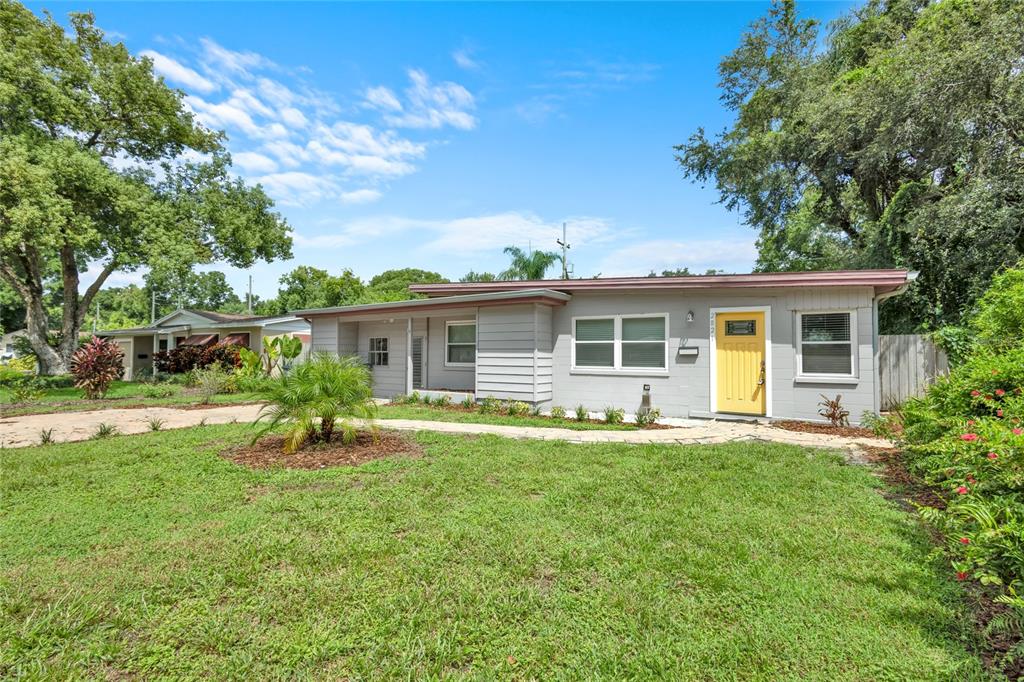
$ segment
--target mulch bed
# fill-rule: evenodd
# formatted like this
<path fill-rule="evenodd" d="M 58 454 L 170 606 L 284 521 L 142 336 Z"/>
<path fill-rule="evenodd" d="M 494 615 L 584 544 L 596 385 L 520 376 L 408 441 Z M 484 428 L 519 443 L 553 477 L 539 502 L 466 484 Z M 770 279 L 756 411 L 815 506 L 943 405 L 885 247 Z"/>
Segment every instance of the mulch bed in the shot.
<path fill-rule="evenodd" d="M 496 416 L 511 416 L 504 412 L 495 412 L 489 413 L 481 411 L 478 407 L 469 408 L 457 403 L 451 403 L 444 405 L 398 402 L 393 402 L 386 405 L 398 407 L 417 407 L 427 409 L 442 410 L 465 413 L 485 414 L 492 414 Z M 675 428 L 666 424 L 654 423 L 635 427 L 642 430 L 657 430 Z M 528 415 L 519 415 L 520 418 L 541 421 L 558 421 L 548 415 Z M 602 425 L 608 425 L 605 421 L 598 419 L 586 419 L 582 423 Z M 562 421 L 580 422 L 573 417 L 568 416 Z M 631 422 L 622 422 L 627 426 L 637 426 Z"/>
<path fill-rule="evenodd" d="M 823 423 L 811 422 L 795 420 L 784 420 L 772 422 L 772 426 L 796 432 L 814 433 L 847 437 L 855 437 L 878 438 L 870 429 L 862 427 L 850 426 L 838 427 Z"/>
<path fill-rule="evenodd" d="M 284 438 L 280 436 L 266 436 L 254 444 L 230 449 L 222 453 L 223 457 L 237 464 L 255 469 L 277 467 L 312 470 L 343 466 L 356 466 L 370 461 L 400 455 L 408 457 L 420 457 L 423 449 L 416 443 L 394 432 L 379 431 L 376 440 L 370 432 L 359 432 L 355 442 L 345 445 L 338 438 L 327 444 L 308 445 L 294 454 L 284 454 L 283 449 Z"/>

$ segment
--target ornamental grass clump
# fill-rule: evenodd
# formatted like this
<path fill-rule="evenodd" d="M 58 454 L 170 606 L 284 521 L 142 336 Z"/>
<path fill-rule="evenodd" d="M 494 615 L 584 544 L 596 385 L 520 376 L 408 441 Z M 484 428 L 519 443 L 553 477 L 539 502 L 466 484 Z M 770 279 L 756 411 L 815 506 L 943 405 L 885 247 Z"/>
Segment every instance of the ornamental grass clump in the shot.
<path fill-rule="evenodd" d="M 116 342 L 94 336 L 91 340 L 76 350 L 71 359 L 71 370 L 77 388 L 82 389 L 87 399 L 103 398 L 112 382 L 122 377 L 124 373 L 123 360 L 123 353 Z"/>
<path fill-rule="evenodd" d="M 338 357 L 332 354 L 316 353 L 306 362 L 296 366 L 293 371 L 274 382 L 262 393 L 267 403 L 261 410 L 258 420 L 262 425 L 253 441 L 279 427 L 285 430 L 284 453 L 292 454 L 308 443 L 329 443 L 339 428 L 342 442 L 348 444 L 356 440 L 357 426 L 352 420 L 364 420 L 370 422 L 376 415 L 376 407 L 372 395 L 370 371 L 359 357 Z"/>

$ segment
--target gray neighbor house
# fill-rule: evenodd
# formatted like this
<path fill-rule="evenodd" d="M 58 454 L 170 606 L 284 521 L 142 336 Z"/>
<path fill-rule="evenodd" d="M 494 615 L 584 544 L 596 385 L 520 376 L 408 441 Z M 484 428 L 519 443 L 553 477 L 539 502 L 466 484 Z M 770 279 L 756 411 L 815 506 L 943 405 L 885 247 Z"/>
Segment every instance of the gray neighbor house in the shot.
<path fill-rule="evenodd" d="M 312 350 L 363 357 L 372 369 L 375 396 L 388 398 L 414 391 L 448 393 L 456 399 L 491 397 L 524 402 L 547 410 L 556 405 L 571 409 L 580 404 L 595 412 L 611 406 L 634 414 L 646 393 L 665 417 L 716 418 L 738 415 L 782 419 L 818 420 L 821 395 L 840 395 L 855 424 L 862 413 L 879 411 L 878 348 L 878 308 L 882 301 L 905 290 L 916 274 L 903 270 L 765 273 L 734 275 L 480 282 L 412 285 L 410 290 L 427 298 L 384 303 L 301 310 L 290 314 L 310 321 Z"/>

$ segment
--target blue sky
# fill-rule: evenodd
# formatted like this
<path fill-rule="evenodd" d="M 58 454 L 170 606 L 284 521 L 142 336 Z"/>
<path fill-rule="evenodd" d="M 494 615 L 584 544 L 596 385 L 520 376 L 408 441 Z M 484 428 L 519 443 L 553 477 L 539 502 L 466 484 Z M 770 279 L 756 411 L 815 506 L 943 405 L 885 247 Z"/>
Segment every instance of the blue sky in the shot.
<path fill-rule="evenodd" d="M 275 294 L 278 276 L 302 263 L 337 271 L 348 267 L 365 278 L 388 268 L 423 267 L 455 279 L 469 270 L 502 270 L 504 245 L 553 249 L 563 221 L 568 223 L 575 276 L 639 275 L 666 268 L 749 270 L 755 260 L 754 233 L 720 205 L 713 187 L 701 187 L 682 178 L 671 149 L 701 126 L 718 132 L 731 120 L 719 102 L 717 63 L 735 47 L 744 28 L 767 10 L 767 2 L 649 4 L 543 4 L 67 3 L 43 5 L 58 15 L 92 8 L 100 26 L 134 52 L 150 55 L 168 83 L 187 92 L 189 105 L 207 126 L 225 130 L 238 173 L 252 182 L 261 182 L 295 230 L 294 260 L 254 266 L 255 292 L 265 297 Z M 828 22 L 851 8 L 850 2 L 802 3 L 801 12 Z M 222 268 L 241 292 L 248 273 Z"/>

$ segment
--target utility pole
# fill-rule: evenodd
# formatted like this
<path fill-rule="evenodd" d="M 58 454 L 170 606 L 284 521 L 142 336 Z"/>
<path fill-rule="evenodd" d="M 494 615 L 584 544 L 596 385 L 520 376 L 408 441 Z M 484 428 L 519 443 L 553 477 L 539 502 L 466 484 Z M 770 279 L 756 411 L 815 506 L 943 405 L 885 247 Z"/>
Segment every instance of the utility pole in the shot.
<path fill-rule="evenodd" d="M 252 284 L 253 280 L 251 274 L 249 274 L 248 281 L 247 306 L 248 314 L 252 316 Z"/>
<path fill-rule="evenodd" d="M 155 324 L 156 314 L 156 299 L 155 288 L 151 290 L 151 324 Z"/>
<path fill-rule="evenodd" d="M 98 299 L 96 302 L 96 314 L 94 320 L 93 326 L 93 330 L 94 336 L 98 329 L 98 323 L 100 315 L 100 304 Z"/>
<path fill-rule="evenodd" d="M 556 240 L 556 242 L 562 249 L 562 279 L 565 280 L 569 279 L 569 275 L 567 259 L 567 252 L 571 245 L 567 242 L 566 233 L 566 222 L 563 221 L 563 231 L 561 240 Z"/>

